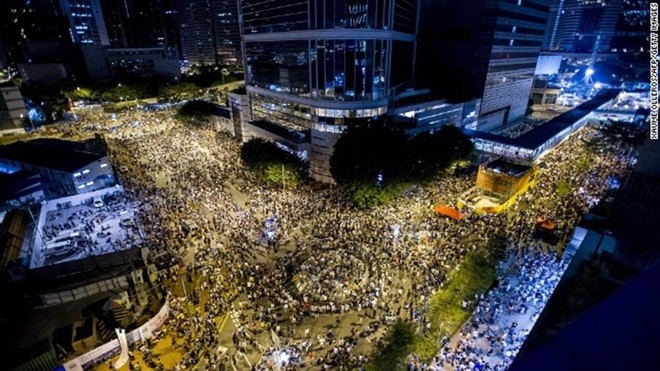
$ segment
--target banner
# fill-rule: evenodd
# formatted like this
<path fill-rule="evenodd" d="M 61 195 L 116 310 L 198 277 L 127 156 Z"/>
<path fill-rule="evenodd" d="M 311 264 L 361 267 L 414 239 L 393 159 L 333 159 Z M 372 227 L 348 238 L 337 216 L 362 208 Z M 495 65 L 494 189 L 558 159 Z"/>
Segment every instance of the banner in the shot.
<path fill-rule="evenodd" d="M 117 334 L 119 343 L 121 350 L 120 356 L 118 360 L 114 364 L 114 369 L 118 369 L 124 365 L 129 360 L 129 356 L 128 352 L 129 352 L 125 329 L 115 329 Z"/>
<path fill-rule="evenodd" d="M 64 369 L 68 371 L 83 371 L 85 365 L 90 365 L 95 363 L 100 359 L 114 352 L 122 350 L 120 360 L 123 358 L 124 346 L 119 343 L 123 340 L 126 344 L 126 348 L 128 353 L 128 344 L 139 340 L 148 338 L 164 324 L 169 315 L 169 301 L 168 299 L 161 309 L 156 315 L 143 325 L 138 328 L 127 335 L 123 329 L 121 337 L 118 331 L 118 339 L 113 340 L 63 364 Z M 128 361 L 128 354 L 126 354 L 127 359 Z"/>

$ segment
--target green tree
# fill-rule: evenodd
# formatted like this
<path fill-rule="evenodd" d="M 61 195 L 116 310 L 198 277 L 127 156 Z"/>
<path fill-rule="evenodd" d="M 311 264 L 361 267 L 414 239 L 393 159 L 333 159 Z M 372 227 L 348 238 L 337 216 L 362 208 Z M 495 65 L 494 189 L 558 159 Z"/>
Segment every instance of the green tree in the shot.
<path fill-rule="evenodd" d="M 196 85 L 190 82 L 181 82 L 181 83 L 164 87 L 160 89 L 159 96 L 164 99 L 178 101 L 187 99 L 191 99 L 199 94 L 200 88 Z"/>
<path fill-rule="evenodd" d="M 194 126 L 206 127 L 206 126 L 210 125 L 210 118 L 215 115 L 218 109 L 216 104 L 200 100 L 192 100 L 194 101 L 189 101 L 179 108 L 177 115 L 178 119 L 184 122 Z"/>
<path fill-rule="evenodd" d="M 111 88 L 104 91 L 102 95 L 103 99 L 112 102 L 117 102 L 134 100 L 139 99 L 148 98 L 149 94 L 147 87 L 140 84 L 117 83 L 117 85 Z"/>
<path fill-rule="evenodd" d="M 335 146 L 333 154 L 330 160 L 330 171 L 335 181 L 339 184 L 349 184 L 357 182 L 364 183 L 377 183 L 378 174 L 382 175 L 383 181 L 387 183 L 399 178 L 405 163 L 404 158 L 406 152 L 407 140 L 403 132 L 385 125 L 384 121 L 358 121 L 349 123 L 347 129 L 338 140 Z"/>
<path fill-rule="evenodd" d="M 294 186 L 306 180 L 307 174 L 307 163 L 303 161 L 295 155 L 282 149 L 272 142 L 259 138 L 253 138 L 241 146 L 241 158 L 246 167 L 256 172 L 265 180 L 275 185 L 279 185 L 284 184 L 290 186 Z"/>
<path fill-rule="evenodd" d="M 386 370 L 390 371 L 406 370 L 406 360 L 407 356 L 410 352 L 415 341 L 415 332 L 413 324 L 410 322 L 398 319 L 378 344 L 373 358 L 366 366 L 366 370 L 371 371 L 377 371 Z"/>
<path fill-rule="evenodd" d="M 62 93 L 73 100 L 95 100 L 100 98 L 100 93 L 90 87 L 83 86 L 81 87 L 77 86 L 75 87 L 70 87 L 62 89 Z"/>

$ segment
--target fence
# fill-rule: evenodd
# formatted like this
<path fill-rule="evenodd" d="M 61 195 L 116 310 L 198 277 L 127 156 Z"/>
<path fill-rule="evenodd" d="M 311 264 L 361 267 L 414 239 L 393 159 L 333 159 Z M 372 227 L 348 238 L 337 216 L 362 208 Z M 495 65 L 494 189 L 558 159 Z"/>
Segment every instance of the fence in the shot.
<path fill-rule="evenodd" d="M 111 357 L 120 352 L 120 345 L 118 339 L 115 339 L 63 364 L 63 368 L 68 371 L 79 371 L 88 369 L 93 365 L 103 360 Z M 141 339 L 148 339 L 164 324 L 169 315 L 169 301 L 168 299 L 157 314 L 143 325 L 129 333 L 126 334 L 126 338 L 129 345 Z"/>

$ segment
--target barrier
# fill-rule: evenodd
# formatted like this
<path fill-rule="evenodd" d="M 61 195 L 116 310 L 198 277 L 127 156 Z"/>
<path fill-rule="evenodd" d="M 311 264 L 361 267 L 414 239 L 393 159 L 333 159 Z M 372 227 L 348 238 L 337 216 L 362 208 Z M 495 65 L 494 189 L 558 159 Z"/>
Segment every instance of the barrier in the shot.
<path fill-rule="evenodd" d="M 97 363 L 104 358 L 109 358 L 115 354 L 119 353 L 121 349 L 119 339 L 115 339 L 63 364 L 62 367 L 68 371 L 81 371 L 88 368 L 92 365 Z M 144 324 L 131 332 L 126 334 L 126 341 L 128 345 L 142 339 L 148 339 L 164 324 L 169 315 L 170 309 L 168 299 L 156 315 Z"/>

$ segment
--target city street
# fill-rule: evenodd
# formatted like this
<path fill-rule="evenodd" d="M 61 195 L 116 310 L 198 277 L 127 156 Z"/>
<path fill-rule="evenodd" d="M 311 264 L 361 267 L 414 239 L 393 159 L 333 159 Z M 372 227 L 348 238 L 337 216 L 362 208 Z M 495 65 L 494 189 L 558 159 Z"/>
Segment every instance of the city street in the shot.
<path fill-rule="evenodd" d="M 162 273 L 164 286 L 169 288 L 174 298 L 165 336 L 133 350 L 132 363 L 150 367 L 160 364 L 165 368 L 226 364 L 230 368 L 270 368 L 283 363 L 303 369 L 365 361 L 387 327 L 397 317 L 415 320 L 418 326 L 424 326 L 423 317 L 411 314 L 422 310 L 425 296 L 440 285 L 465 254 L 505 227 L 511 236 L 522 236 L 523 244 L 531 244 L 536 217 L 540 215 L 556 220 L 562 234 L 569 233 L 589 204 L 606 190 L 598 180 L 627 171 L 628 159 L 616 153 L 602 153 L 591 170 L 578 172 L 572 159 L 584 156 L 581 142 L 596 133 L 589 127 L 572 137 L 544 159 L 547 169 L 542 173 L 538 184 L 504 215 L 470 215 L 466 223 L 438 218 L 430 209 L 436 202 L 452 203 L 475 184 L 471 177 L 449 177 L 428 185 L 386 207 L 370 211 L 351 209 L 339 189 L 273 189 L 240 166 L 238 145 L 229 138 L 205 129 L 192 129 L 179 125 L 168 112 L 120 115 L 116 120 L 77 123 L 62 127 L 65 135 L 84 136 L 87 131 L 114 127 L 106 133 L 116 168 L 125 165 L 129 172 L 121 175 L 128 194 L 142 205 L 136 212 L 153 254 L 168 253 L 181 263 Z M 569 178 L 576 192 L 559 199 L 553 185 L 560 178 Z M 277 233 L 272 240 L 263 240 L 266 218 L 273 218 Z M 493 331 L 502 331 L 514 321 L 504 316 Z M 391 225 L 400 226 L 401 235 L 392 240 Z M 518 319 L 520 330 L 529 322 Z M 493 363 L 505 361 L 500 358 L 492 358 Z M 139 119 L 140 125 L 126 125 Z M 512 278 L 511 286 L 521 282 Z"/>

